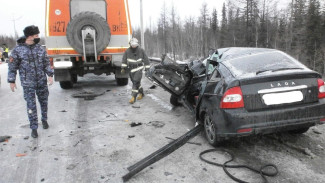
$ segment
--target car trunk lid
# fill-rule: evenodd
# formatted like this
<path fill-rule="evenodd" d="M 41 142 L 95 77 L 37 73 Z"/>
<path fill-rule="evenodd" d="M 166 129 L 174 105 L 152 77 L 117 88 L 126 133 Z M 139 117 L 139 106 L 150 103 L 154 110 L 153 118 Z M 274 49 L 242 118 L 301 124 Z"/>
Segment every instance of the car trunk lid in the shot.
<path fill-rule="evenodd" d="M 311 72 L 307 74 L 305 73 L 297 73 L 287 74 L 276 76 L 269 76 L 247 80 L 240 81 L 241 89 L 242 89 L 245 107 L 248 111 L 253 110 L 261 110 L 265 109 L 274 108 L 285 107 L 295 105 L 311 103 L 318 101 L 318 82 L 317 82 L 319 75 L 316 73 Z"/>

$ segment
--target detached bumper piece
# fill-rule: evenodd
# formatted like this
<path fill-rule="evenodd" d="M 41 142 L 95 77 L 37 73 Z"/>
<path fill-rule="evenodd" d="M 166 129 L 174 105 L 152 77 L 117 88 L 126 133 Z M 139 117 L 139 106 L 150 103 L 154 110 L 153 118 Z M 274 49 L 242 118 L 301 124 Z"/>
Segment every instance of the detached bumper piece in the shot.
<path fill-rule="evenodd" d="M 141 160 L 135 164 L 129 167 L 128 166 L 129 173 L 128 173 L 122 177 L 124 182 L 128 181 L 131 178 L 136 174 L 145 168 L 165 157 L 170 154 L 177 149 L 182 146 L 189 140 L 195 136 L 204 129 L 202 125 L 199 125 L 194 128 L 182 136 L 170 143 L 153 153 Z"/>

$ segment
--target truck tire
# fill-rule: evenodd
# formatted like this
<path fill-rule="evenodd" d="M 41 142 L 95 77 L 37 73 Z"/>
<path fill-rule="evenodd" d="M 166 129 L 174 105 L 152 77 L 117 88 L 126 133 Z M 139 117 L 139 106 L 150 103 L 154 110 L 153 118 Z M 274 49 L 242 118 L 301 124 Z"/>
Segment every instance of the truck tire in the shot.
<path fill-rule="evenodd" d="M 82 30 L 83 30 L 88 27 L 95 30 L 96 32 L 96 43 L 97 53 L 99 53 L 105 49 L 108 45 L 110 40 L 111 34 L 110 29 L 105 19 L 100 15 L 93 12 L 89 12 L 85 11 L 87 12 L 82 12 L 78 14 L 76 14 L 68 24 L 66 32 L 68 42 L 78 53 L 83 54 L 83 49 Z M 89 43 L 85 45 L 86 54 L 90 55 L 94 55 L 95 53 L 94 49 L 93 42 Z"/>
<path fill-rule="evenodd" d="M 77 83 L 78 79 L 78 75 L 76 74 L 71 74 L 71 77 L 72 81 L 74 84 Z"/>
<path fill-rule="evenodd" d="M 59 82 L 62 89 L 69 89 L 73 88 L 73 82 L 71 81 L 61 81 Z"/>
<path fill-rule="evenodd" d="M 128 78 L 116 78 L 117 85 L 120 86 L 124 86 L 128 84 Z"/>

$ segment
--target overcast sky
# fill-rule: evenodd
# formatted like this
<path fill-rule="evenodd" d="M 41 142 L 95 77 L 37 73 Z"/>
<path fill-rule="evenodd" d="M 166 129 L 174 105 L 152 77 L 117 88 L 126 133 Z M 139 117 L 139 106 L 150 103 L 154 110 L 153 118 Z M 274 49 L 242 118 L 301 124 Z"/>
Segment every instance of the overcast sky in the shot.
<path fill-rule="evenodd" d="M 41 36 L 44 36 L 45 24 L 45 0 L 1 0 L 0 18 L 1 22 L 0 29 L 0 35 L 14 35 L 14 24 L 19 36 L 23 35 L 23 31 L 24 27 L 34 24 L 40 27 Z M 181 17 L 182 21 L 187 17 L 191 16 L 195 17 L 199 16 L 203 1 L 208 4 L 209 14 L 215 6 L 217 10 L 220 17 L 222 5 L 225 0 L 143 0 L 144 16 L 144 22 L 145 26 L 149 27 L 151 21 L 154 25 L 158 20 L 164 1 L 166 4 L 167 8 L 170 8 L 173 3 L 178 15 Z M 131 22 L 134 27 L 139 26 L 140 18 L 140 0 L 129 0 L 129 7 L 131 18 Z"/>

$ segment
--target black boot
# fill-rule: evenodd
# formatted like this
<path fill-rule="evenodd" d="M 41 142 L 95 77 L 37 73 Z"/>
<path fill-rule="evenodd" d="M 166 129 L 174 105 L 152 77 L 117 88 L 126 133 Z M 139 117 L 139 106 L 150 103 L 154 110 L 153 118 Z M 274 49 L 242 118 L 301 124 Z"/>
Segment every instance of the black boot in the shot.
<path fill-rule="evenodd" d="M 43 129 L 48 129 L 49 127 L 48 123 L 46 122 L 48 121 L 42 121 Z"/>
<path fill-rule="evenodd" d="M 37 138 L 38 136 L 37 129 L 32 129 L 31 135 L 33 138 Z"/>

